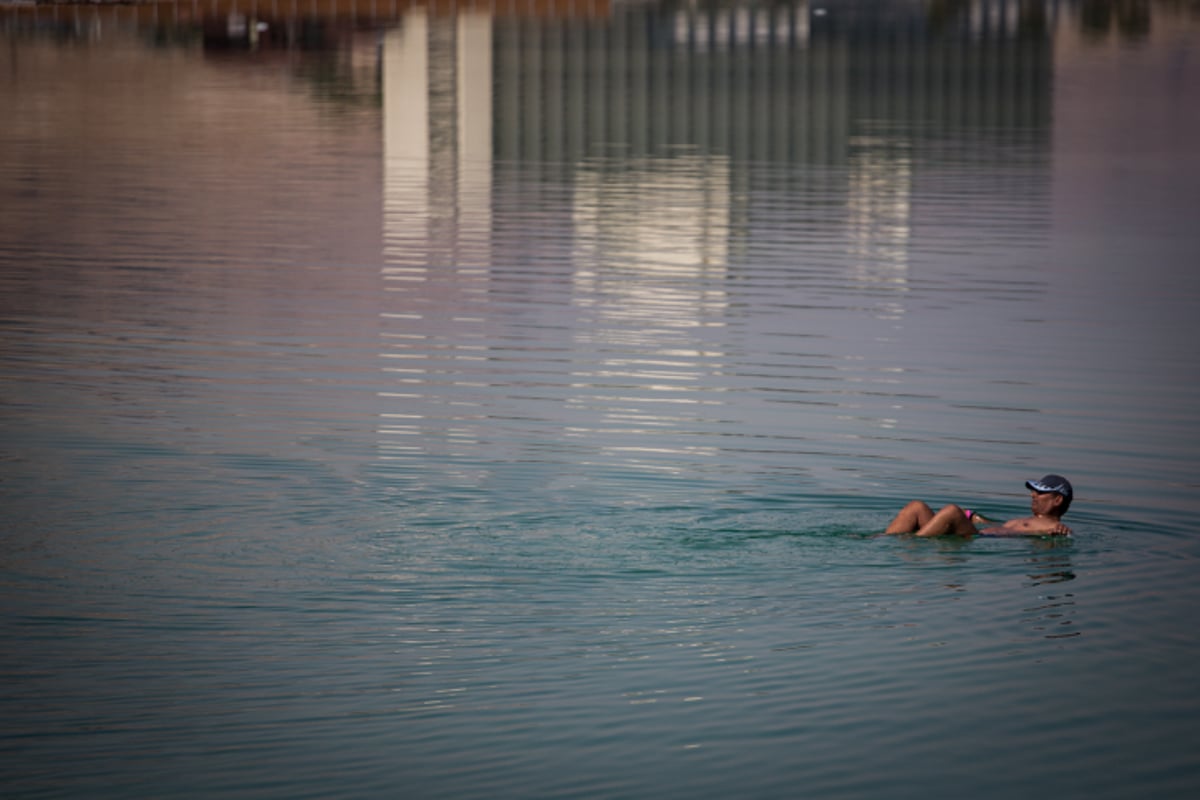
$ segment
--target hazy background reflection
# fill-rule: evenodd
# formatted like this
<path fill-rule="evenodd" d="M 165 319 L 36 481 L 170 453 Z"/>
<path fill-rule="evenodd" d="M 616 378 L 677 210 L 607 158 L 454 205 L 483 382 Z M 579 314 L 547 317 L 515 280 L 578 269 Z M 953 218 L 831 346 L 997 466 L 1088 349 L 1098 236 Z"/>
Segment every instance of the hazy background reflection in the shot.
<path fill-rule="evenodd" d="M 33 349 L 17 377 L 52 363 L 96 364 L 96 348 L 118 348 L 123 370 L 158 375 L 158 393 L 87 392 L 77 402 L 95 412 L 53 422 L 84 431 L 138 407 L 181 414 L 173 435 L 219 423 L 291 446 L 299 436 L 328 441 L 331 409 L 344 409 L 341 434 L 370 444 L 395 480 L 470 486 L 497 464 L 526 461 L 524 485 L 630 489 L 625 471 L 713 477 L 721 487 L 763 495 L 799 491 L 901 496 L 936 479 L 972 474 L 978 492 L 1008 479 L 1012 463 L 1091 464 L 1092 502 L 1119 506 L 1130 488 L 1184 511 L 1198 429 L 1193 423 L 1192 303 L 1200 291 L 1191 214 L 1198 201 L 1195 9 L 1185 2 L 893 2 L 413 4 L 358 0 L 245 4 L 217 2 L 5 7 L 3 308 L 35 331 L 12 346 Z M 34 404 L 59 390 L 48 375 L 15 391 Z M 228 375 L 262 387 L 262 395 L 222 395 Z M 178 362 L 162 375 L 142 362 L 147 351 Z M 1097 429 L 1120 433 L 1117 459 Z M 512 437 L 484 435 L 501 418 Z"/>

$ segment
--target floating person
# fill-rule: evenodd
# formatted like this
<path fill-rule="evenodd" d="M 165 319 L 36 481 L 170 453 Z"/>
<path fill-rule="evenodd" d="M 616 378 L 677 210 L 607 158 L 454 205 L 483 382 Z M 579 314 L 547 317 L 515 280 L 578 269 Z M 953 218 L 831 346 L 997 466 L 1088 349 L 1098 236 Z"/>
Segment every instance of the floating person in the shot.
<path fill-rule="evenodd" d="M 1026 481 L 1025 485 L 1031 492 L 1031 516 L 1000 523 L 985 518 L 980 514 L 953 504 L 945 506 L 935 513 L 926 503 L 916 500 L 909 502 L 889 524 L 885 534 L 915 533 L 920 538 L 947 535 L 970 536 L 978 535 L 1001 536 L 1025 536 L 1070 535 L 1071 529 L 1061 522 L 1061 518 L 1067 511 L 1073 498 L 1073 488 L 1068 480 L 1059 475 L 1049 474 L 1038 480 Z"/>

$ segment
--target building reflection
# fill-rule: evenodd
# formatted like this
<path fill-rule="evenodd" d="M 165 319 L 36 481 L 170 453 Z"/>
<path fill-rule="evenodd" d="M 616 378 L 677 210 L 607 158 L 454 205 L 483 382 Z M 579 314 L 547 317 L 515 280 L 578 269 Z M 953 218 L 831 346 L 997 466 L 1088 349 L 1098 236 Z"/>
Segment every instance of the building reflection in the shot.
<path fill-rule="evenodd" d="M 801 260 L 764 266 L 783 275 L 838 270 L 840 280 L 860 287 L 882 321 L 903 317 L 910 270 L 908 247 L 914 228 L 945 215 L 935 184 L 970 162 L 979 205 L 970 218 L 988 222 L 978 239 L 1001 243 L 1008 226 L 1025 242 L 1044 221 L 1036 213 L 1050 193 L 1045 170 L 1032 168 L 1049 153 L 1052 47 L 1049 6 L 999 0 L 951 4 L 853 2 L 828 6 L 799 3 L 619 6 L 597 16 L 408 9 L 383 36 L 381 49 L 385 158 L 384 368 L 397 379 L 396 408 L 383 430 L 397 448 L 425 447 L 424 456 L 461 457 L 485 437 L 485 419 L 510 414 L 534 418 L 549 440 L 573 439 L 590 458 L 667 470 L 676 454 L 652 435 L 709 424 L 722 401 L 723 338 L 712 336 L 741 302 L 737 279 L 759 233 L 776 239 L 781 225 L 798 233 L 795 252 L 765 256 Z M 541 387 L 524 395 L 521 410 L 498 408 L 512 393 L 500 364 L 530 359 L 522 348 L 529 325 L 561 327 L 579 367 L 571 387 Z M 815 203 L 838 203 L 836 208 L 813 208 L 810 221 L 780 217 L 775 202 L 781 180 L 789 193 L 810 182 Z M 545 303 L 513 304 L 507 292 L 536 272 Z M 850 251 L 829 254 L 830 224 Z"/>
<path fill-rule="evenodd" d="M 483 11 L 496 17 L 603 19 L 624 13 L 632 5 L 684 24 L 689 12 L 709 14 L 710 24 L 685 33 L 698 46 L 723 47 L 732 39 L 761 41 L 780 34 L 783 25 L 792 24 L 800 41 L 842 34 L 849 28 L 907 29 L 933 35 L 965 31 L 988 38 L 1003 30 L 1005 36 L 1040 37 L 1063 24 L 1096 38 L 1114 36 L 1133 42 L 1144 38 L 1156 20 L 1188 12 L 1188 0 L 789 0 L 770 2 L 759 0 L 665 0 L 625 3 L 615 0 L 202 0 L 141 0 L 133 4 L 119 0 L 61 1 L 0 4 L 0 23 L 7 29 L 52 31 L 67 38 L 101 38 L 115 26 L 135 26 L 167 42 L 192 42 L 192 34 L 202 33 L 205 46 L 220 49 L 307 49 L 335 47 L 341 31 L 387 28 L 418 8 L 440 16 Z"/>
<path fill-rule="evenodd" d="M 871 425 L 887 427 L 898 414 L 857 396 L 854 381 L 883 383 L 888 348 L 868 349 L 910 312 L 911 292 L 932 260 L 969 256 L 1002 272 L 1034 262 L 1021 254 L 1055 211 L 1048 196 L 1053 60 L 1070 61 L 1061 27 L 1112 38 L 1137 36 L 1154 5 L 969 0 L 919 3 L 809 2 L 481 7 L 377 3 L 205 3 L 5 8 L 0 16 L 12 45 L 4 84 L 58 83 L 57 152 L 40 146 L 37 114 L 12 114 L 34 166 L 79 172 L 69 191 L 102 206 L 115 186 L 189 187 L 171 196 L 164 215 L 193 250 L 223 263 L 224 307 L 248 321 L 267 313 L 273 290 L 237 263 L 276 263 L 287 281 L 364 309 L 388 384 L 378 431 L 386 452 L 431 454 L 462 462 L 505 435 L 498 418 L 526 427 L 508 440 L 547 453 L 570 439 L 587 458 L 668 470 L 675 455 L 709 459 L 713 450 L 681 450 L 690 442 L 713 443 L 743 422 L 728 391 L 757 391 L 790 415 L 825 402 L 813 425 L 844 425 L 839 447 Z M 71 196 L 64 214 L 34 220 L 16 207 L 7 227 L 28 242 L 53 241 L 69 225 L 81 252 L 104 252 L 108 226 L 88 226 Z M 224 162 L 217 167 L 178 155 L 218 108 Z M 87 59 L 88 47 L 43 48 L 47 40 L 104 40 L 118 30 L 139 60 Z M 105 119 L 79 97 L 90 85 L 78 75 L 129 92 Z M 101 313 L 86 281 L 135 282 L 141 274 L 82 273 L 75 314 Z M 356 148 L 353 157 L 325 160 L 324 122 L 338 118 L 339 146 Z M 168 158 L 144 157 L 135 131 L 179 143 Z M 1041 278 L 1026 271 L 1006 290 L 1019 299 Z M 198 265 L 189 272 L 204 287 L 215 272 Z M 300 255 L 329 270 L 291 268 Z M 816 340 L 839 323 L 854 333 Z M 918 239 L 925 247 L 918 265 L 908 250 Z M 66 58 L 73 65 L 61 74 L 46 67 Z M 321 180 L 289 181 L 304 170 Z M 749 365 L 746 350 L 769 354 Z M 652 437 L 655 431 L 705 435 Z M 31 282 L 54 280 L 31 269 Z"/>
<path fill-rule="evenodd" d="M 724 355 L 719 344 L 710 343 L 705 328 L 724 327 L 728 303 L 729 232 L 732 222 L 729 160 L 718 156 L 681 156 L 668 159 L 648 158 L 618 170 L 587 164 L 575 174 L 573 201 L 572 297 L 579 314 L 573 337 L 577 349 L 596 353 L 590 364 L 573 372 L 575 390 L 566 402 L 590 421 L 573 425 L 567 433 L 604 457 L 651 469 L 673 471 L 671 456 L 712 459 L 719 453 L 712 445 L 680 445 L 688 439 L 677 435 L 708 419 L 722 402 L 723 383 L 712 380 L 721 373 Z"/>
<path fill-rule="evenodd" d="M 383 413 L 380 431 L 384 457 L 461 458 L 477 439 L 473 421 L 480 419 L 478 391 L 486 388 L 472 372 L 487 360 L 489 344 L 487 294 L 492 257 L 491 50 L 491 16 L 485 13 L 432 14 L 425 8 L 412 8 L 381 37 L 384 186 L 383 276 L 385 296 L 381 318 L 383 368 L 393 379 L 396 390 L 387 392 L 389 410 Z M 485 477 L 471 472 L 462 478 L 467 486 Z"/>
<path fill-rule="evenodd" d="M 411 435 L 433 420 L 455 436 L 430 435 L 428 441 L 472 440 L 480 397 L 534 326 L 562 328 L 564 346 L 594 355 L 570 391 L 545 386 L 533 394 L 549 430 L 589 431 L 605 420 L 642 420 L 626 429 L 695 425 L 695 400 L 718 405 L 726 341 L 711 334 L 750 302 L 740 281 L 749 262 L 799 296 L 810 274 L 856 286 L 878 321 L 902 319 L 913 270 L 908 250 L 916 232 L 933 241 L 948 215 L 942 188 L 970 165 L 972 214 L 948 241 L 996 248 L 999 263 L 1011 263 L 1010 242 L 1028 242 L 1045 220 L 1051 112 L 1054 29 L 1063 24 L 1105 35 L 1135 36 L 1148 22 L 1151 4 L 1014 0 L 968 0 L 613 4 L 587 0 L 472 4 L 369 0 L 267 1 L 208 0 L 102 8 L 60 5 L 5 11 L 5 28 L 96 38 L 117 25 L 134 25 L 158 46 L 194 46 L 215 62 L 251 59 L 289 65 L 316 94 L 382 106 L 382 361 L 397 385 L 388 429 Z M 758 254 L 753 242 L 785 229 L 795 245 L 791 253 Z M 545 303 L 526 302 L 512 294 L 532 274 Z M 811 197 L 809 204 L 781 212 L 778 196 Z"/>
<path fill-rule="evenodd" d="M 498 161 L 578 164 L 610 156 L 671 159 L 682 153 L 729 159 L 731 189 L 748 200 L 738 215 L 746 228 L 731 230 L 731 239 L 752 238 L 755 225 L 769 224 L 770 211 L 755 204 L 782 169 L 817 165 L 842 168 L 851 234 L 864 250 L 849 270 L 873 287 L 904 288 L 907 238 L 921 211 L 911 200 L 914 183 L 967 155 L 994 161 L 997 195 L 1045 196 L 1049 188 L 1022 165 L 1045 156 L 1049 136 L 1051 45 L 1042 14 L 1031 13 L 1028 2 L 962 3 L 956 15 L 942 3 L 935 27 L 925 3 L 847 3 L 834 5 L 801 3 L 689 6 L 618 10 L 603 20 L 498 18 L 495 25 L 495 154 Z M 1010 220 L 1014 226 L 1039 226 L 1040 219 Z M 881 304 L 895 312 L 895 300 Z"/>
<path fill-rule="evenodd" d="M 1102 39 L 1114 34 L 1127 41 L 1144 39 L 1149 33 L 1151 25 L 1151 9 L 1152 3 L 1147 0 L 1084 0 L 1079 5 L 1079 18 L 1081 31 L 1090 38 Z"/>

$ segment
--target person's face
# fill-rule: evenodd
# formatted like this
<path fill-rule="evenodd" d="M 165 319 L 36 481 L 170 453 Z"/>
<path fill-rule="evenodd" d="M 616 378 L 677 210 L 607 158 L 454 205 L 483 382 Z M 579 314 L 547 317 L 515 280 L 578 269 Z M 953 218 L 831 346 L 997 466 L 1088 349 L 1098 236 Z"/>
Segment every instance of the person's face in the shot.
<path fill-rule="evenodd" d="M 1062 501 L 1062 497 L 1058 494 L 1053 492 L 1043 492 L 1031 491 L 1031 509 L 1034 515 L 1047 515 L 1053 512 Z"/>

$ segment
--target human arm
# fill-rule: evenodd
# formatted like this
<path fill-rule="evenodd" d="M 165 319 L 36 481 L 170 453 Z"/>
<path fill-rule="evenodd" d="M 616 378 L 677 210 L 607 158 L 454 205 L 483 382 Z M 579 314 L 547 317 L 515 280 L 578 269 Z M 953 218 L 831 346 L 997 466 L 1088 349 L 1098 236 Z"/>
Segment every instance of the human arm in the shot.
<path fill-rule="evenodd" d="M 1008 521 L 1002 524 L 982 529 L 981 533 L 999 536 L 1035 536 L 1058 535 L 1071 535 L 1072 530 L 1057 518 L 1046 516 L 1033 516 Z"/>

